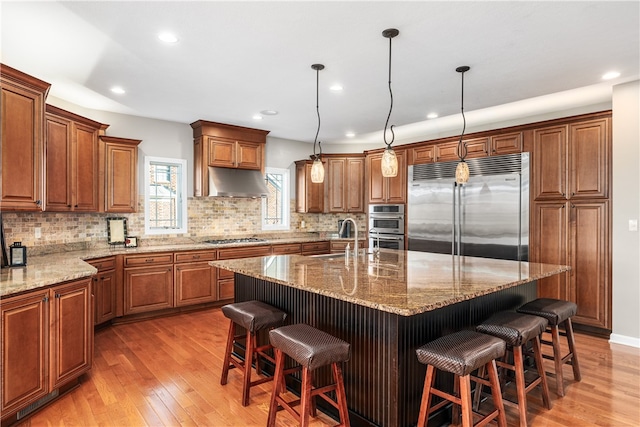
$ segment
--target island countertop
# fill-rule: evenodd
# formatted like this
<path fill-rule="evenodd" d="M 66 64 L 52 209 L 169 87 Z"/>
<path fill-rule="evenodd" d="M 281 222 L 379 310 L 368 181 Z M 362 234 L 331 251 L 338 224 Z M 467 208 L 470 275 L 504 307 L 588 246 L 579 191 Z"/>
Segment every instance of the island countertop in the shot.
<path fill-rule="evenodd" d="M 248 276 L 326 296 L 402 316 L 410 316 L 443 307 L 564 272 L 570 270 L 568 266 L 449 255 L 410 251 L 381 249 L 378 258 L 373 254 L 360 255 L 357 259 L 351 257 L 347 260 L 339 254 L 312 257 L 297 255 L 279 255 L 231 260 L 210 261 L 210 265 Z"/>

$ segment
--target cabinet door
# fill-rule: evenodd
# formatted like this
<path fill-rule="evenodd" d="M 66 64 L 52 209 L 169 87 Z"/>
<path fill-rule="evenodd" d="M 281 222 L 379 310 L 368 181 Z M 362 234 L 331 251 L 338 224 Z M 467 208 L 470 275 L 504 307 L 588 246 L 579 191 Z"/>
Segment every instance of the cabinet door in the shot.
<path fill-rule="evenodd" d="M 263 148 L 264 144 L 244 141 L 237 141 L 236 150 L 236 167 L 240 169 L 244 169 L 261 170 L 263 163 Z"/>
<path fill-rule="evenodd" d="M 329 158 L 327 161 L 327 175 L 326 173 L 328 195 L 327 196 L 327 211 L 334 213 L 347 212 L 345 192 L 349 191 L 345 186 L 345 178 L 347 174 L 347 159 L 343 158 Z"/>
<path fill-rule="evenodd" d="M 488 138 L 477 138 L 473 139 L 467 140 L 462 141 L 466 144 L 467 150 L 467 154 L 466 158 L 474 158 L 485 157 L 489 155 L 489 142 Z"/>
<path fill-rule="evenodd" d="M 91 368 L 93 351 L 93 328 L 92 305 L 90 285 L 91 282 L 89 278 L 53 288 L 53 318 L 51 334 L 51 358 L 50 381 L 52 390 L 77 377 Z"/>
<path fill-rule="evenodd" d="M 174 275 L 176 306 L 184 306 L 194 304 L 214 301 L 217 299 L 216 288 L 216 279 L 215 268 L 211 267 L 207 262 L 198 262 L 194 263 L 186 263 L 175 266 L 175 277 Z"/>
<path fill-rule="evenodd" d="M 88 126 L 77 123 L 73 125 L 73 165 L 71 177 L 74 204 L 73 208 L 75 211 L 94 212 L 98 212 L 98 185 L 99 181 L 98 176 L 98 149 L 97 130 Z"/>
<path fill-rule="evenodd" d="M 381 166 L 382 154 L 373 154 L 367 156 L 368 182 L 368 199 L 369 203 L 386 203 L 385 186 L 385 179 L 382 175 Z"/>
<path fill-rule="evenodd" d="M 137 211 L 137 194 L 138 189 L 137 176 L 137 144 L 141 141 L 136 141 L 129 144 L 120 144 L 107 142 L 105 145 L 105 212 L 132 213 Z"/>
<path fill-rule="evenodd" d="M 611 329 L 610 310 L 611 299 L 610 290 L 609 251 L 609 223 L 608 218 L 609 208 L 608 201 L 596 202 L 581 202 L 571 202 L 571 263 L 572 269 L 570 273 L 571 279 L 570 287 L 572 300 L 578 305 L 578 311 L 574 322 L 607 329 Z"/>
<path fill-rule="evenodd" d="M 522 152 L 523 137 L 522 132 L 515 132 L 517 133 L 512 133 L 494 136 L 490 137 L 490 147 L 491 155 L 500 155 L 518 153 Z"/>
<path fill-rule="evenodd" d="M 222 140 L 215 138 L 208 138 L 209 152 L 208 165 L 211 166 L 225 167 L 232 168 L 236 166 L 236 141 L 230 141 Z"/>
<path fill-rule="evenodd" d="M 124 307 L 124 314 L 130 314 L 157 310 L 165 308 L 169 308 L 173 306 L 173 265 L 135 268 L 124 269 L 124 288 L 125 292 Z"/>
<path fill-rule="evenodd" d="M 68 120 L 47 114 L 46 121 L 46 138 L 45 149 L 46 153 L 45 157 L 46 161 L 46 179 L 45 183 L 46 187 L 45 211 L 68 211 L 72 210 L 72 197 L 69 177 L 71 176 L 72 164 L 72 149 L 71 145 L 72 135 L 72 123 Z"/>
<path fill-rule="evenodd" d="M 313 183 L 311 180 L 311 172 L 312 164 L 308 162 L 305 166 L 305 184 L 306 204 L 306 208 L 305 212 L 310 213 L 322 213 L 324 210 L 324 183 Z"/>
<path fill-rule="evenodd" d="M 48 393 L 49 347 L 49 314 L 48 291 L 39 291 L 25 295 L 3 299 L 0 310 L 2 323 L 2 364 L 0 368 L 2 372 L 2 413 L 8 413 L 18 410 Z"/>
<path fill-rule="evenodd" d="M 427 145 L 429 146 L 417 147 L 412 149 L 412 164 L 418 164 L 431 163 L 435 161 L 435 145 Z"/>
<path fill-rule="evenodd" d="M 609 119 L 601 119 L 582 123 L 574 124 L 569 127 L 569 148 L 570 194 L 571 198 L 608 198 L 609 178 L 609 162 L 611 147 L 609 141 Z"/>
<path fill-rule="evenodd" d="M 532 165 L 532 186 L 531 191 L 535 200 L 547 200 L 552 199 L 567 198 L 567 126 L 557 126 L 548 128 L 534 130 L 533 152 Z"/>
<path fill-rule="evenodd" d="M 347 158 L 347 174 L 345 184 L 347 194 L 345 199 L 346 201 L 346 211 L 354 213 L 362 213 L 365 211 L 364 202 L 364 183 L 365 169 L 364 158 Z"/>
<path fill-rule="evenodd" d="M 396 154 L 398 162 L 398 173 L 396 177 L 390 178 L 386 178 L 386 190 L 387 194 L 386 198 L 386 202 L 393 203 L 405 203 L 407 190 L 407 170 L 405 153 L 396 150 Z"/>
<path fill-rule="evenodd" d="M 100 324 L 110 320 L 116 317 L 116 275 L 114 270 L 103 272 L 98 272 L 94 280 L 95 312 L 95 325 Z"/>
<path fill-rule="evenodd" d="M 569 261 L 568 255 L 569 211 L 568 202 L 538 202 L 533 204 L 533 219 L 531 260 L 534 262 L 567 265 Z M 569 300 L 569 272 L 542 279 L 538 280 L 538 297 Z"/>
<path fill-rule="evenodd" d="M 3 78 L 0 90 L 1 111 L 0 115 L 2 142 L 0 149 L 2 184 L 0 189 L 2 197 L 0 203 L 3 210 L 41 211 L 43 207 L 41 198 L 43 181 L 42 173 L 43 151 L 44 98 L 43 94 L 19 86 Z"/>
<path fill-rule="evenodd" d="M 435 161 L 438 162 L 454 161 L 459 159 L 458 150 L 458 141 L 449 141 L 451 142 L 442 143 L 435 145 Z"/>

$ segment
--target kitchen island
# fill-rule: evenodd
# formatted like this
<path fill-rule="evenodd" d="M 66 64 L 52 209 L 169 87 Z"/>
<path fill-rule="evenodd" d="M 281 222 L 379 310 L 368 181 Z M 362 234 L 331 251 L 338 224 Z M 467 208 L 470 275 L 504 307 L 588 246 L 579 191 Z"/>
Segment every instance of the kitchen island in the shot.
<path fill-rule="evenodd" d="M 211 261 L 211 265 L 235 272 L 235 301 L 260 300 L 286 311 L 288 323 L 307 323 L 351 343 L 352 357 L 344 366 L 344 379 L 352 425 L 411 426 L 416 425 L 426 367 L 417 361 L 415 349 L 425 343 L 446 334 L 476 325 L 496 311 L 515 308 L 536 297 L 536 280 L 568 271 L 568 266 L 543 264 L 383 249 L 378 255 L 366 254 L 355 257 L 332 255 L 313 257 L 294 255 L 269 256 L 225 261 Z M 330 372 L 321 370 L 315 378 L 320 383 L 328 380 Z M 442 375 L 438 381 L 447 381 Z"/>

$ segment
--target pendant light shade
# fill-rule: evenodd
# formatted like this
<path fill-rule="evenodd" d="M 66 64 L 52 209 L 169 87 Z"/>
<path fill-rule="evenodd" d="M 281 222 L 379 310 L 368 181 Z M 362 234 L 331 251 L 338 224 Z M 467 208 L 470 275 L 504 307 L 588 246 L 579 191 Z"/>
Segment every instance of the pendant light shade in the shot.
<path fill-rule="evenodd" d="M 388 68 L 389 72 L 388 85 L 390 97 L 390 107 L 384 129 L 383 137 L 386 147 L 382 157 L 381 168 L 383 177 L 396 177 L 398 173 L 398 162 L 396 154 L 391 146 L 395 137 L 393 129 L 394 125 L 391 125 L 390 129 L 391 135 L 391 141 L 387 142 L 387 129 L 393 106 L 393 95 L 391 85 L 391 65 L 392 39 L 399 34 L 399 30 L 391 28 L 393 29 L 387 29 L 382 32 L 382 36 L 389 39 L 389 66 Z"/>
<path fill-rule="evenodd" d="M 314 159 L 311 170 L 311 179 L 312 183 L 320 183 L 324 182 L 324 177 L 325 173 L 323 164 L 321 158 L 322 153 L 321 142 L 317 140 L 320 128 L 321 120 L 320 122 L 319 103 L 319 71 L 324 69 L 324 65 L 320 64 L 314 64 L 310 67 L 316 71 L 316 109 L 318 120 L 318 126 L 314 142 L 314 154 L 313 152 Z M 316 143 L 319 148 L 319 154 L 316 154 Z"/>
<path fill-rule="evenodd" d="M 465 160 L 467 153 L 466 143 L 463 142 L 463 136 L 466 129 L 466 121 L 464 113 L 464 73 L 470 70 L 470 66 L 461 66 L 455 69 L 457 72 L 461 73 L 461 112 L 463 120 L 463 127 L 458 144 L 458 156 L 460 160 L 456 168 L 456 182 L 458 185 L 462 185 L 468 182 L 469 178 L 469 167 Z"/>

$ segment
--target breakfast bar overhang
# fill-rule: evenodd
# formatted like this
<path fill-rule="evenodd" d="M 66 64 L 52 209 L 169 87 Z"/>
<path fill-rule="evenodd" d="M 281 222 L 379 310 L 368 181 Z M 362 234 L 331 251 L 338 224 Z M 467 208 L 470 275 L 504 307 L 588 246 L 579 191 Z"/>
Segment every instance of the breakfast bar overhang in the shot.
<path fill-rule="evenodd" d="M 209 262 L 213 266 L 235 272 L 235 301 L 260 300 L 288 313 L 287 323 L 306 323 L 351 343 L 351 360 L 344 365 L 344 380 L 352 425 L 391 426 L 414 426 L 417 421 L 426 367 L 418 362 L 414 350 L 425 343 L 452 332 L 473 327 L 497 311 L 514 309 L 536 297 L 536 280 L 568 271 L 566 266 L 383 249 L 377 254 L 362 254 L 357 257 L 346 257 L 342 254 L 311 257 L 296 255 L 282 255 Z M 315 379 L 321 383 L 329 376 L 321 370 Z"/>

